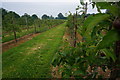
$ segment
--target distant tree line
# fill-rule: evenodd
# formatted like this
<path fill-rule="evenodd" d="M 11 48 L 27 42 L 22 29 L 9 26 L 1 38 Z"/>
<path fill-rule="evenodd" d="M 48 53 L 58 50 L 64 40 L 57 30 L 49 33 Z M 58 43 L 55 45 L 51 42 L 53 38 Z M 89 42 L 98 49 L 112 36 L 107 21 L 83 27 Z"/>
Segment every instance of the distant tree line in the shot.
<path fill-rule="evenodd" d="M 45 14 L 42 16 L 42 19 L 67 19 L 67 17 L 63 17 L 65 16 L 61 13 L 59 13 L 57 17 L 55 17 L 51 16 L 53 15 L 49 16 Z"/>
<path fill-rule="evenodd" d="M 42 19 L 41 19 L 35 14 L 34 13 L 31 17 L 29 14 L 25 13 L 25 14 L 21 16 L 15 12 L 11 11 L 7 11 L 6 9 L 0 8 L 0 9 L 2 12 L 2 25 L 3 39 L 4 37 L 4 33 L 10 33 L 10 32 L 14 33 L 14 38 L 17 43 L 17 32 L 21 32 L 21 30 L 27 29 L 25 30 L 30 31 L 30 29 L 34 28 L 34 31 L 36 34 L 37 30 L 37 29 L 41 31 L 40 29 L 45 30 L 52 28 L 52 27 L 61 23 L 65 21 L 63 19 L 64 15 L 63 17 L 62 13 L 59 15 L 57 19 L 52 16 L 53 15 L 49 16 L 48 16 L 44 14 L 42 17 Z M 62 20 L 57 20 L 60 19 Z"/>

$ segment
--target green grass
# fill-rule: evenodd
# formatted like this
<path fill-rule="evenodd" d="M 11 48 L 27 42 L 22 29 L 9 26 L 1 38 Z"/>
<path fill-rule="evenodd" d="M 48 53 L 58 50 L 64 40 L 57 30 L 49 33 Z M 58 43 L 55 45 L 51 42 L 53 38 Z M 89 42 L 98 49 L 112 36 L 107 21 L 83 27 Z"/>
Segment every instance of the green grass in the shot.
<path fill-rule="evenodd" d="M 58 50 L 60 45 L 61 45 L 62 41 L 63 33 L 64 35 L 65 24 L 62 24 L 49 30 L 45 32 L 44 32 L 37 36 L 33 38 L 33 39 L 22 44 L 17 47 L 11 49 L 6 52 L 3 53 L 2 57 L 3 63 L 2 61 L 3 71 L 3 78 L 44 78 L 51 77 L 51 72 L 50 68 L 51 60 L 52 60 L 54 55 Z"/>
<path fill-rule="evenodd" d="M 13 40 L 14 40 L 14 36 L 13 32 L 8 32 L 10 33 L 3 33 L 2 36 L 4 36 L 2 39 L 3 44 L 5 42 L 7 42 Z M 32 28 L 27 31 L 26 29 L 21 31 L 22 32 L 17 32 L 16 35 L 17 33 L 17 38 L 19 38 L 26 35 L 30 34 L 35 32 L 35 30 L 36 29 Z M 42 27 L 38 27 L 36 28 L 38 33 L 39 31 L 40 33 L 48 30 L 48 27 L 46 26 Z M 6 36 L 7 35 L 9 36 Z"/>
<path fill-rule="evenodd" d="M 3 33 L 2 36 L 4 36 L 2 39 L 3 44 L 5 42 L 7 42 L 13 40 L 14 40 L 14 36 L 13 32 L 8 32 L 10 33 Z M 26 35 L 30 34 L 34 32 L 34 28 L 31 29 L 30 28 L 28 32 L 26 29 L 21 31 L 22 32 L 17 32 L 16 35 L 17 33 L 17 38 L 19 38 Z M 7 35 L 9 36 L 6 36 Z"/>

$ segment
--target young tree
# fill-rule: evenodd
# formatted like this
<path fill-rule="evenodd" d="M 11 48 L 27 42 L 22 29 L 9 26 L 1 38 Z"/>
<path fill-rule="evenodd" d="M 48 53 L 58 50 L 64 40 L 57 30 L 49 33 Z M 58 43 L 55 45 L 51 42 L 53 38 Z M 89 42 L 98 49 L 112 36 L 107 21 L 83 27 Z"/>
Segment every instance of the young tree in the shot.
<path fill-rule="evenodd" d="M 29 30 L 29 26 L 33 24 L 33 22 L 31 16 L 26 13 L 21 17 L 24 19 L 24 20 L 27 30 Z"/>
<path fill-rule="evenodd" d="M 33 13 L 32 18 L 35 30 L 34 32 L 36 33 L 37 32 L 36 29 L 37 25 L 38 27 L 39 21 L 38 17 L 35 13 L 34 15 Z"/>
<path fill-rule="evenodd" d="M 3 29 L 6 31 L 13 32 L 14 34 L 14 38 L 17 43 L 17 36 L 16 32 L 21 30 L 20 29 L 18 26 L 19 25 L 18 20 L 20 17 L 17 13 L 11 11 L 9 12 L 5 15 L 5 17 L 3 21 Z"/>

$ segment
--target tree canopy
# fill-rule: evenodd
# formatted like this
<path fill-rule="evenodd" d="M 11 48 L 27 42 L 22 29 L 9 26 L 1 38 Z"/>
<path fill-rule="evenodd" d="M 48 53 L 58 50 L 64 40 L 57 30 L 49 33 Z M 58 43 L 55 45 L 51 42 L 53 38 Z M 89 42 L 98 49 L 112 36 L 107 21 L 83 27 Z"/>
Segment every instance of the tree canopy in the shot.
<path fill-rule="evenodd" d="M 48 17 L 45 13 L 42 17 L 42 19 L 49 19 L 49 15 Z"/>

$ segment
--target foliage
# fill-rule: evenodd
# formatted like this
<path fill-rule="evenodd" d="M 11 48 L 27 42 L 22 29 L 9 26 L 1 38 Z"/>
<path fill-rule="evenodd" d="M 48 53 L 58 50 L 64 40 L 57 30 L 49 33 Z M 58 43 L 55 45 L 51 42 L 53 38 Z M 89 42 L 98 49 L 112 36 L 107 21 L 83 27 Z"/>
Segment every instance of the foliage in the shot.
<path fill-rule="evenodd" d="M 119 26 L 117 27 L 118 31 L 113 24 L 117 19 L 117 25 L 119 22 L 120 16 L 120 2 L 93 2 L 89 3 L 95 8 L 95 6 L 96 6 L 99 13 L 95 14 L 92 14 L 88 15 L 87 12 L 87 7 L 88 3 L 83 2 L 83 0 L 79 0 L 82 2 L 80 2 L 82 7 L 78 6 L 78 8 L 76 8 L 76 13 L 72 14 L 71 12 L 70 14 L 67 18 L 66 26 L 67 30 L 66 31 L 68 38 L 64 40 L 59 49 L 58 51 L 56 47 L 50 42 L 48 47 L 42 52 L 44 53 L 48 53 L 49 51 L 46 50 L 51 49 L 52 49 L 53 46 L 57 51 L 53 58 L 49 59 L 48 63 L 52 62 L 52 64 L 54 67 L 58 66 L 62 77 L 65 78 L 84 78 L 82 79 L 91 78 L 96 78 L 98 77 L 105 78 L 105 76 L 99 73 L 98 68 L 99 67 L 103 69 L 100 71 L 106 72 L 107 67 L 111 72 L 111 75 L 115 75 L 115 77 L 113 78 L 120 77 L 117 73 L 120 73 L 120 70 L 117 70 L 119 66 L 120 60 L 120 33 Z M 13 12 L 8 12 L 3 9 L 3 16 L 2 14 L 3 20 L 4 31 L 17 31 L 19 30 L 17 26 L 20 25 L 20 26 L 24 26 L 26 27 L 21 27 L 21 29 L 25 28 L 30 29 L 30 26 L 33 26 L 35 30 L 34 32 L 40 32 L 48 30 L 46 33 L 49 34 L 59 33 L 57 31 L 61 31 L 61 34 L 59 40 L 61 39 L 63 34 L 64 30 L 58 27 L 57 30 L 52 33 L 49 33 L 49 32 L 51 28 L 55 29 L 57 29 L 53 27 L 66 21 L 62 19 L 65 18 L 62 14 L 63 13 L 59 13 L 57 19 L 53 19 L 52 15 L 51 18 L 49 16 L 45 15 L 42 16 L 42 19 L 39 19 L 36 15 L 32 15 L 32 17 L 26 13 L 22 16 L 21 17 L 15 13 Z M 12 54 L 9 54 L 14 52 L 10 51 L 10 53 L 9 53 L 4 54 L 4 56 L 7 56 L 8 60 L 13 58 L 9 57 Z M 48 39 L 51 36 L 51 39 L 53 39 L 52 35 L 46 35 L 49 37 L 42 37 L 44 39 L 40 40 L 42 41 L 46 38 Z M 76 45 L 77 46 L 71 46 L 71 42 L 73 41 Z M 8 67 L 9 63 L 5 64 L 7 62 L 5 61 L 4 63 L 5 67 Z M 101 12 L 101 8 L 107 11 L 104 13 Z M 77 13 L 79 13 L 82 12 L 81 16 Z M 38 44 L 39 42 L 38 37 L 37 40 Z M 31 54 L 35 56 L 36 58 L 36 54 Z M 54 50 L 50 50 L 50 53 L 53 51 Z M 81 40 L 79 40 L 79 39 L 81 35 Z M 12 56 L 13 56 L 17 54 L 13 54 Z M 20 66 L 25 66 L 21 64 Z M 24 75 L 22 76 L 21 74 L 19 75 L 23 77 Z M 30 56 L 31 59 L 33 56 Z M 33 57 L 33 62 L 34 62 L 34 58 Z M 8 23 L 4 22 L 8 21 Z M 14 25 L 12 24 L 14 21 Z M 56 37 L 58 38 L 58 34 Z M 56 39 L 54 42 L 57 41 Z M 80 10 L 80 12 L 77 11 Z M 21 54 L 20 55 L 22 58 Z M 27 62 L 26 58 L 25 59 Z"/>
<path fill-rule="evenodd" d="M 45 13 L 42 17 L 42 19 L 49 19 L 49 15 L 48 17 Z"/>
<path fill-rule="evenodd" d="M 108 32 L 107 33 L 103 38 L 103 39 L 97 46 L 98 49 L 102 49 L 110 46 L 114 44 L 112 43 L 119 40 L 119 35 L 117 31 L 118 30 L 111 30 Z"/>
<path fill-rule="evenodd" d="M 94 27 L 99 23 L 102 21 L 106 20 L 110 17 L 109 16 L 108 14 L 97 14 L 94 16 L 92 15 L 88 17 L 85 21 L 83 27 L 84 25 L 83 30 L 82 34 L 83 32 L 83 37 L 89 38 L 87 39 L 90 40 L 91 38 L 91 32 L 92 32 Z"/>
<path fill-rule="evenodd" d="M 77 32 L 82 36 L 82 41 L 81 41 L 77 43 L 77 47 L 73 47 L 69 45 L 63 45 L 64 48 L 60 49 L 61 50 L 57 53 L 52 62 L 53 64 L 53 66 L 62 66 L 62 69 L 60 69 L 62 73 L 62 77 L 65 78 L 70 78 L 68 77 L 77 78 L 96 78 L 98 74 L 97 69 L 99 67 L 101 67 L 105 73 L 105 67 L 109 68 L 111 71 L 113 67 L 112 66 L 114 66 L 113 64 L 118 65 L 117 63 L 120 62 L 118 58 L 119 58 L 114 51 L 115 43 L 115 42 L 120 40 L 119 34 L 119 30 L 114 29 L 113 24 L 113 23 L 116 19 L 120 17 L 119 8 L 120 10 L 120 5 L 118 5 L 120 2 L 93 2 L 93 9 L 96 4 L 99 13 L 97 14 L 90 15 L 86 17 L 84 16 L 87 14 L 83 13 L 83 17 L 79 17 L 81 21 L 77 21 L 80 22 Z M 73 16 L 71 13 L 68 17 L 67 25 L 69 29 L 68 33 L 69 32 L 71 32 L 71 34 L 75 34 L 73 33 L 74 29 Z M 105 13 L 101 13 L 101 9 L 105 9 L 108 11 Z M 82 4 L 84 8 L 85 4 L 82 0 L 81 0 L 81 4 Z M 91 68 L 92 72 L 88 71 L 89 66 Z M 63 44 L 66 44 L 66 41 L 64 41 Z M 80 7 L 79 6 L 77 10 L 79 10 Z M 83 9 L 83 11 L 86 11 L 86 9 Z M 103 79 L 106 76 L 102 76 Z M 110 73 L 113 75 L 112 73 L 112 72 Z M 118 49 L 117 51 L 119 51 Z M 116 75 L 118 74 L 114 74 Z M 119 77 L 118 75 L 117 77 Z"/>
<path fill-rule="evenodd" d="M 113 2 L 110 3 L 104 2 L 95 3 L 97 4 L 95 5 L 99 7 L 97 8 L 104 9 L 108 9 L 109 10 L 109 14 L 110 13 L 114 16 L 120 16 L 119 7 L 118 5 L 114 5 L 117 3 L 111 3 Z"/>
<path fill-rule="evenodd" d="M 64 22 L 64 20 L 48 19 L 43 19 L 37 18 L 39 17 L 35 14 L 34 13 L 31 17 L 29 14 L 25 13 L 24 15 L 20 16 L 16 13 L 11 11 L 8 11 L 2 8 L 1 7 L 2 13 L 2 19 L 3 31 L 2 29 L 3 35 L 2 34 L 3 39 L 2 42 L 6 42 L 14 39 L 14 37 L 18 38 L 23 36 L 26 35 L 34 33 L 43 32 L 51 28 L 53 28 L 53 27 L 58 25 Z M 12 34 L 14 34 L 14 33 L 13 32 L 17 33 L 16 34 L 16 36 Z M 51 18 L 53 18 L 52 15 Z"/>
<path fill-rule="evenodd" d="M 59 12 L 57 19 L 66 19 L 61 12 L 60 14 Z"/>

